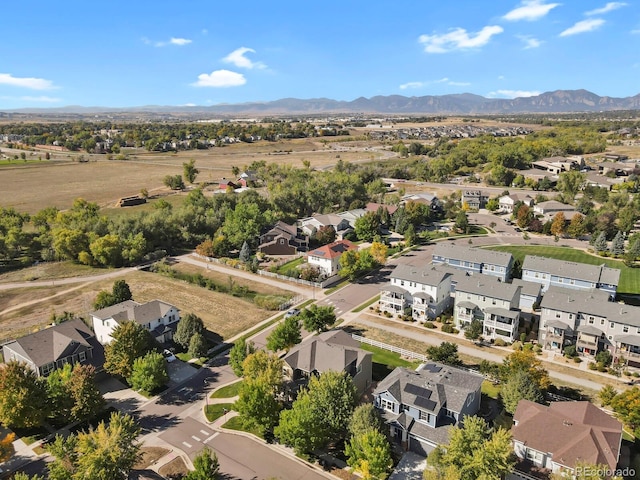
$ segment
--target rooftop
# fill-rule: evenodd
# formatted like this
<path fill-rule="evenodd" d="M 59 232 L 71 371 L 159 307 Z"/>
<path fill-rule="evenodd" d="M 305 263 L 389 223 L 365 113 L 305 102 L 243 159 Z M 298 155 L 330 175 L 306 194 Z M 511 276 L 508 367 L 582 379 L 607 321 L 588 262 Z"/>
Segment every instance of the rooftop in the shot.
<path fill-rule="evenodd" d="M 511 302 L 514 297 L 519 296 L 521 287 L 517 285 L 508 283 L 501 282 L 498 278 L 493 276 L 480 274 L 475 274 L 471 276 L 460 278 L 456 285 L 456 292 L 462 292 L 474 294 L 507 301 Z"/>
<path fill-rule="evenodd" d="M 596 283 L 600 283 L 618 286 L 620 274 L 620 269 L 609 268 L 604 265 L 593 265 L 531 255 L 526 255 L 523 263 L 522 270 L 526 270 L 549 273 L 549 274 L 565 278 L 571 278 Z"/>
<path fill-rule="evenodd" d="M 332 259 L 341 256 L 345 252 L 351 250 L 357 250 L 358 246 L 348 240 L 340 240 L 318 248 L 308 253 L 309 256 L 313 256 Z"/>
<path fill-rule="evenodd" d="M 444 280 L 452 275 L 435 265 L 428 265 L 419 267 L 414 265 L 400 264 L 395 267 L 390 276 L 393 278 L 419 283 L 424 285 L 437 286 Z"/>
<path fill-rule="evenodd" d="M 507 267 L 511 264 L 513 258 L 510 253 L 489 250 L 462 246 L 441 242 L 436 245 L 432 256 L 441 256 L 447 258 L 452 258 L 458 260 L 472 261 L 478 263 L 489 264 Z"/>

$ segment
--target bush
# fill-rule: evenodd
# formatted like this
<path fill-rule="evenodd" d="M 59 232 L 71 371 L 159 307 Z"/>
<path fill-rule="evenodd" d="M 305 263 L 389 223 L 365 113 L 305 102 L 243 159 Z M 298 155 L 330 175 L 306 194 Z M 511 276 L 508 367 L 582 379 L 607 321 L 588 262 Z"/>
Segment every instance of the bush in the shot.
<path fill-rule="evenodd" d="M 392 314 L 390 312 L 386 311 L 384 311 L 384 316 L 388 318 L 391 318 L 392 316 Z"/>
<path fill-rule="evenodd" d="M 577 356 L 573 357 L 574 364 L 575 363 L 581 363 L 582 361 L 582 359 L 578 356 Z"/>
<path fill-rule="evenodd" d="M 436 327 L 434 323 L 430 321 L 426 321 L 424 324 L 425 327 L 431 329 L 435 329 Z"/>
<path fill-rule="evenodd" d="M 523 346 L 521 342 L 519 341 L 514 341 L 512 345 L 512 349 L 515 351 L 523 350 Z"/>
<path fill-rule="evenodd" d="M 453 333 L 454 329 L 453 325 L 448 323 L 444 324 L 443 325 L 441 329 L 443 333 Z"/>
<path fill-rule="evenodd" d="M 588 364 L 588 368 L 591 370 L 597 370 L 598 367 L 596 363 L 595 362 L 591 362 Z"/>
<path fill-rule="evenodd" d="M 256 295 L 254 298 L 254 304 L 260 308 L 268 310 L 278 310 L 283 303 L 287 302 L 288 298 L 282 296 L 272 295 Z"/>

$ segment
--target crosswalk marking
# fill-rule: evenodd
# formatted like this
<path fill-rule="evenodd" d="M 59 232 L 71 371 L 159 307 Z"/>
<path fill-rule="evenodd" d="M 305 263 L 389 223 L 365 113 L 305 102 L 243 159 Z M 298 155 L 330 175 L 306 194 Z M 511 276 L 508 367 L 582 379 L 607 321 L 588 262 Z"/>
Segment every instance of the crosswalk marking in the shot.
<path fill-rule="evenodd" d="M 219 435 L 219 432 L 217 432 L 215 433 L 206 439 L 205 439 L 203 443 L 206 443 L 215 438 Z"/>
<path fill-rule="evenodd" d="M 207 436 L 209 436 L 211 433 L 207 431 L 203 430 L 200 430 L 201 433 Z"/>
<path fill-rule="evenodd" d="M 183 441 L 182 444 L 186 446 L 188 448 L 192 448 L 192 445 L 188 443 Z"/>
<path fill-rule="evenodd" d="M 200 439 L 200 438 L 194 435 L 192 435 L 191 438 L 192 438 L 198 442 L 202 441 Z"/>

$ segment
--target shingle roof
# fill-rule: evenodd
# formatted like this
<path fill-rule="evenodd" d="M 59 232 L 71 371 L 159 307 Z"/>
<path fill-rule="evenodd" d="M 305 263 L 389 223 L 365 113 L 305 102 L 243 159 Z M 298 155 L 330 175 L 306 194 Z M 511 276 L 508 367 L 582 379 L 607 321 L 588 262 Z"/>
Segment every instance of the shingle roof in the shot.
<path fill-rule="evenodd" d="M 521 295 L 526 295 L 536 297 L 540 295 L 542 287 L 540 283 L 526 281 L 518 278 L 513 278 L 511 284 L 521 287 Z"/>
<path fill-rule="evenodd" d="M 94 336 L 90 328 L 79 319 L 74 319 L 39 331 L 25 336 L 7 344 L 5 346 L 33 362 L 38 368 L 71 355 L 80 349 L 96 348 L 97 342 L 92 341 Z"/>
<path fill-rule="evenodd" d="M 416 401 L 418 397 L 425 397 L 424 394 L 411 393 L 417 390 L 406 389 L 407 385 L 412 385 L 424 389 L 430 393 L 427 399 L 435 402 L 430 408 L 421 406 L 417 407 L 424 410 L 428 409 L 437 413 L 441 405 L 446 404 L 446 408 L 456 412 L 460 412 L 469 394 L 478 390 L 481 386 L 484 377 L 438 363 L 432 362 L 425 365 L 423 369 L 416 371 L 398 367 L 379 383 L 374 394 L 378 394 L 387 391 L 400 403 L 417 406 Z"/>
<path fill-rule="evenodd" d="M 553 200 L 548 201 L 539 203 L 534 207 L 538 210 L 544 211 L 548 210 L 563 211 L 567 211 L 575 209 L 572 205 L 564 204 L 560 202 Z"/>
<path fill-rule="evenodd" d="M 355 346 L 349 341 L 350 336 L 343 332 L 343 334 L 333 333 L 324 337 L 319 336 L 295 346 L 288 353 L 283 359 L 293 370 L 298 369 L 309 373 L 315 371 L 320 373 L 328 371 L 343 371 L 347 366 L 355 361 L 359 365 L 366 356 L 371 356 L 372 354 Z"/>
<path fill-rule="evenodd" d="M 341 256 L 345 252 L 351 250 L 356 250 L 359 248 L 354 244 L 348 240 L 340 240 L 318 248 L 314 250 L 309 252 L 308 255 L 313 256 L 332 259 Z"/>
<path fill-rule="evenodd" d="M 550 258 L 531 255 L 526 255 L 523 263 L 522 270 L 530 270 L 536 272 L 543 272 L 565 278 L 570 278 L 587 281 L 594 283 L 603 283 L 613 285 L 618 285 L 621 270 L 607 267 L 603 264 L 597 265 L 573 262 Z"/>
<path fill-rule="evenodd" d="M 96 311 L 89 313 L 93 316 L 102 320 L 113 318 L 116 322 L 120 323 L 128 321 L 135 321 L 140 324 L 144 325 L 158 319 L 162 318 L 172 308 L 177 308 L 172 305 L 159 300 L 155 300 L 142 304 L 128 299 L 127 301 Z"/>
<path fill-rule="evenodd" d="M 460 278 L 456 285 L 456 292 L 460 293 L 464 292 L 512 302 L 514 297 L 519 296 L 521 287 L 513 284 L 501 282 L 497 277 L 479 274 Z"/>
<path fill-rule="evenodd" d="M 576 462 L 580 460 L 590 464 L 606 464 L 612 469 L 616 468 L 622 431 L 622 424 L 589 402 L 554 402 L 548 407 L 526 400 L 520 400 L 513 418 L 518 424 L 511 429 L 514 440 L 523 442 L 530 448 L 543 452 L 551 453 L 553 461 L 571 468 L 576 467 Z"/>
<path fill-rule="evenodd" d="M 436 246 L 433 253 L 434 256 L 441 256 L 446 258 L 450 258 L 458 260 L 471 261 L 484 264 L 488 264 L 508 267 L 512 261 L 513 257 L 510 253 L 496 251 L 476 248 L 472 248 L 449 243 L 440 242 Z"/>
<path fill-rule="evenodd" d="M 581 313 L 605 317 L 608 321 L 640 327 L 640 307 L 613 302 L 609 301 L 609 293 L 600 290 L 582 291 L 551 286 L 544 296 L 540 307 L 564 312 L 577 314 Z"/>
<path fill-rule="evenodd" d="M 414 265 L 398 264 L 391 273 L 390 277 L 431 286 L 437 286 L 445 279 L 452 274 L 439 268 L 435 265 L 428 265 L 419 267 Z"/>

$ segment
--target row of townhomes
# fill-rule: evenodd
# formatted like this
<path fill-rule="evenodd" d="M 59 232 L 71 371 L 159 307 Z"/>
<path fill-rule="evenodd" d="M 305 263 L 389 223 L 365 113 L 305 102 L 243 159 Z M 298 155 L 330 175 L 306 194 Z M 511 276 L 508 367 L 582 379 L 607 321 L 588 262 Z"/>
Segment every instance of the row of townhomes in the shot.
<path fill-rule="evenodd" d="M 616 360 L 623 359 L 630 369 L 640 369 L 640 307 L 614 302 L 621 270 L 598 265 L 590 265 L 534 256 L 525 256 L 522 268 L 522 279 L 510 278 L 514 261 L 511 254 L 440 243 L 434 250 L 431 265 L 398 265 L 390 275 L 390 282 L 382 288 L 379 304 L 381 310 L 397 315 L 410 315 L 415 321 L 424 322 L 435 318 L 452 309 L 456 329 L 463 329 L 476 319 L 483 322 L 483 338 L 490 340 L 501 339 L 510 343 L 517 339 L 521 319 L 539 311 L 540 316 L 538 340 L 543 349 L 562 351 L 567 345 L 575 345 L 579 354 L 593 358 L 599 351 L 608 350 Z"/>

